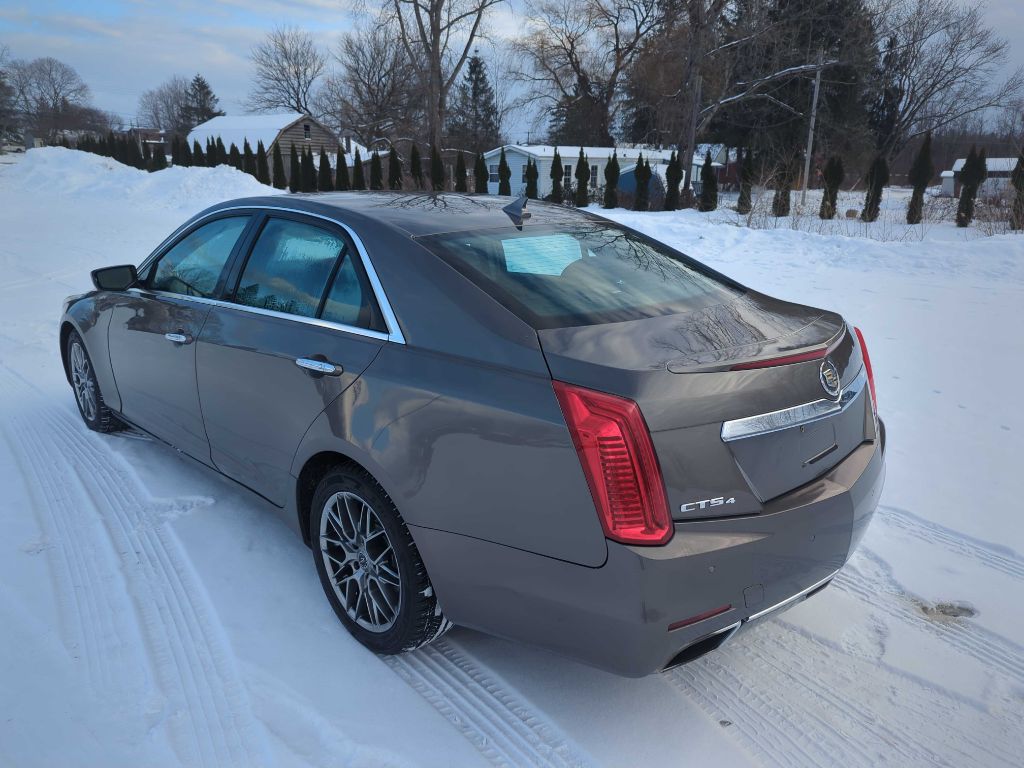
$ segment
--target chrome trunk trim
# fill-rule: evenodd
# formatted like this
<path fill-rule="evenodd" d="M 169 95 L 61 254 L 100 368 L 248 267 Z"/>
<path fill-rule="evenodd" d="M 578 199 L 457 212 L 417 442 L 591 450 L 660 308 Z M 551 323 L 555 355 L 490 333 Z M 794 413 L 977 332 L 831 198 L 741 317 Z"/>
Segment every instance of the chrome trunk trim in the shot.
<path fill-rule="evenodd" d="M 723 422 L 720 436 L 724 442 L 732 441 L 779 431 L 813 422 L 840 413 L 850 406 L 865 389 L 867 382 L 866 370 L 862 367 L 856 377 L 840 393 L 836 399 L 823 399 L 768 413 Z"/>

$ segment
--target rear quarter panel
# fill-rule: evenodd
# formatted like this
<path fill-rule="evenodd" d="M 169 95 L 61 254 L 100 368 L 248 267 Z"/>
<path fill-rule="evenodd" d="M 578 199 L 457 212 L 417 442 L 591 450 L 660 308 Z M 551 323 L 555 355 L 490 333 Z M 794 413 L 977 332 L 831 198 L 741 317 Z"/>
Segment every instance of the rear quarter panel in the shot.
<path fill-rule="evenodd" d="M 293 475 L 317 452 L 332 450 L 347 452 L 376 476 L 397 505 L 408 524 L 468 536 L 588 566 L 601 566 L 607 557 L 607 547 L 582 470 L 548 378 L 390 343 L 354 385 L 326 409 L 307 433 L 293 467 Z"/>

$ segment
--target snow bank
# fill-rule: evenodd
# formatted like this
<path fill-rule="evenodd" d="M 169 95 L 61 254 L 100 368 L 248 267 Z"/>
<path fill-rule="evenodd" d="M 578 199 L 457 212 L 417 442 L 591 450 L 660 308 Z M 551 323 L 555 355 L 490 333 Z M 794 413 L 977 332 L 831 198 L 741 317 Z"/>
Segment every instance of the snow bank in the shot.
<path fill-rule="evenodd" d="M 130 201 L 134 207 L 196 211 L 227 199 L 259 195 L 277 194 L 281 191 L 260 183 L 251 176 L 228 166 L 206 167 L 174 167 L 151 173 L 132 168 L 107 157 L 58 147 L 48 147 L 30 150 L 22 161 L 0 171 L 0 189 L 18 194 L 78 200 Z"/>

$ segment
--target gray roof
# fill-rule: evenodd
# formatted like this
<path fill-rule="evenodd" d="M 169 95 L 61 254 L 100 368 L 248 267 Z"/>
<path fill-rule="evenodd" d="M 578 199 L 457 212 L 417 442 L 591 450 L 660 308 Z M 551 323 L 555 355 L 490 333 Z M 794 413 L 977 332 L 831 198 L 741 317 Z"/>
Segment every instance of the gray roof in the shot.
<path fill-rule="evenodd" d="M 427 234 L 514 226 L 509 216 L 501 209 L 515 201 L 513 197 L 420 192 L 333 192 L 236 199 L 219 204 L 210 210 L 251 205 L 300 210 L 335 218 L 357 228 L 360 221 L 390 227 L 413 237 Z M 526 208 L 530 216 L 525 226 L 578 222 L 593 215 L 562 206 L 530 200 Z"/>

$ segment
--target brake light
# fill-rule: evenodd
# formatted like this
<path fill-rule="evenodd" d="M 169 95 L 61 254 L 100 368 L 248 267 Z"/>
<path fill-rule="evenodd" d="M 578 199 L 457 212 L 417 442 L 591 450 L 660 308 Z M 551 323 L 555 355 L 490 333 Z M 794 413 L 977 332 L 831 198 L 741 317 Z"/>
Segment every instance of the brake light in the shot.
<path fill-rule="evenodd" d="M 729 369 L 734 371 L 755 369 L 780 366 L 820 359 L 824 358 L 828 352 L 827 347 L 815 350 L 778 357 L 752 361 L 734 365 Z"/>
<path fill-rule="evenodd" d="M 658 545 L 666 543 L 672 537 L 673 529 L 660 468 L 647 426 L 637 404 L 631 400 L 554 380 L 553 387 L 582 465 L 601 523 L 608 538 L 627 544 Z"/>
<path fill-rule="evenodd" d="M 877 416 L 877 403 L 875 383 L 872 366 L 870 358 L 863 334 L 859 328 L 853 327 L 858 340 L 867 375 L 873 410 Z"/>

